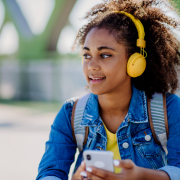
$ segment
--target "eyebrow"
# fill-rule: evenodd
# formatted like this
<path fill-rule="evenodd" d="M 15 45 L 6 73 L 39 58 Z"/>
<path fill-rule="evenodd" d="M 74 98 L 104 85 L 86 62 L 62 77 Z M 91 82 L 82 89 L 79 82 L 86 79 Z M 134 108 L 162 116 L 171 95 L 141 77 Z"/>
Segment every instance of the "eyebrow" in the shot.
<path fill-rule="evenodd" d="M 90 51 L 91 50 L 87 47 L 83 47 L 83 49 Z"/>
<path fill-rule="evenodd" d="M 106 46 L 102 46 L 98 48 L 97 47 L 98 51 L 105 49 L 109 49 L 115 51 L 113 48 Z M 91 50 L 87 47 L 83 47 L 83 49 L 90 51 Z"/>

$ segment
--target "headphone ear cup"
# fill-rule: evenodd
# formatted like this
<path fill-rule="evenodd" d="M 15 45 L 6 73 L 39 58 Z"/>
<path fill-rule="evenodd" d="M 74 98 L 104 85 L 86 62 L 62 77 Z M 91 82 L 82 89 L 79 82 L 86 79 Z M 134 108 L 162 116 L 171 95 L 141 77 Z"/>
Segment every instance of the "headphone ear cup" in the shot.
<path fill-rule="evenodd" d="M 135 53 L 131 55 L 128 61 L 127 66 L 127 72 L 129 76 L 134 77 L 134 78 L 139 76 L 142 75 L 145 70 L 146 66 L 146 61 L 143 55 L 139 53 Z"/>

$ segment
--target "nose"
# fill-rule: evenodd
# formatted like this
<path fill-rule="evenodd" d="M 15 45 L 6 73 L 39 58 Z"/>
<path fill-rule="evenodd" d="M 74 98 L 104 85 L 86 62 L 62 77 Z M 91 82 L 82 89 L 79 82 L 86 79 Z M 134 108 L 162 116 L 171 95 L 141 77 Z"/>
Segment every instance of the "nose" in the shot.
<path fill-rule="evenodd" d="M 100 66 L 98 62 L 98 59 L 94 58 L 92 58 L 89 62 L 88 66 L 88 70 L 90 70 L 95 71 L 93 70 L 97 71 L 100 70 Z"/>

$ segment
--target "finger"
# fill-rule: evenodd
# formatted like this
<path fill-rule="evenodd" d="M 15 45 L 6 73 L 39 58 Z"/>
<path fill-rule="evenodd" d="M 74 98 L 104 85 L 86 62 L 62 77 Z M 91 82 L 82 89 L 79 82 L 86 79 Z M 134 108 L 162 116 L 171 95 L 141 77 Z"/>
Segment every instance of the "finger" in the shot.
<path fill-rule="evenodd" d="M 83 161 L 82 160 L 81 164 L 77 170 L 77 172 L 81 172 L 81 171 L 85 170 L 85 162 Z"/>
<path fill-rule="evenodd" d="M 94 179 L 94 176 L 99 177 L 101 180 L 101 178 L 104 179 L 104 178 L 107 179 L 113 179 L 115 177 L 115 173 L 101 169 L 93 167 L 87 167 L 86 170 L 86 172 L 88 172 L 87 176 L 88 178 L 90 174 L 90 177 L 92 180 L 92 175 Z"/>
<path fill-rule="evenodd" d="M 128 168 L 129 169 L 134 167 L 134 164 L 132 160 L 128 159 L 124 160 L 119 160 L 121 161 L 117 160 L 114 160 L 114 165 L 117 167 Z"/>
<path fill-rule="evenodd" d="M 113 163 L 115 167 L 120 167 L 120 160 L 114 160 Z"/>
<path fill-rule="evenodd" d="M 85 178 L 86 176 L 87 178 L 87 173 L 85 171 L 81 171 L 83 172 L 80 172 L 80 175 Z"/>
<path fill-rule="evenodd" d="M 98 176 L 90 172 L 86 171 L 87 177 L 88 180 L 103 180 L 104 178 Z"/>
<path fill-rule="evenodd" d="M 85 169 L 85 162 L 83 160 L 80 166 L 79 166 L 74 175 L 76 177 L 82 176 L 81 175 L 81 171 L 82 173 Z"/>

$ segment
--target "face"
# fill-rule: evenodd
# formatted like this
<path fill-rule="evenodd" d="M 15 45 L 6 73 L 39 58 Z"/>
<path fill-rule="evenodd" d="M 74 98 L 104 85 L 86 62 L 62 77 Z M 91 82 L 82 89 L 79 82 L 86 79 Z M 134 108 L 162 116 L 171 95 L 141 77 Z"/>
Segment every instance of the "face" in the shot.
<path fill-rule="evenodd" d="M 127 86 L 131 84 L 131 77 L 127 74 L 126 70 L 128 58 L 127 56 L 125 47 L 121 44 L 117 43 L 113 35 L 109 34 L 109 31 L 106 29 L 92 28 L 86 37 L 83 49 L 83 71 L 92 93 L 99 95 L 112 93 L 116 92 L 118 93 L 123 90 L 125 90 Z"/>

